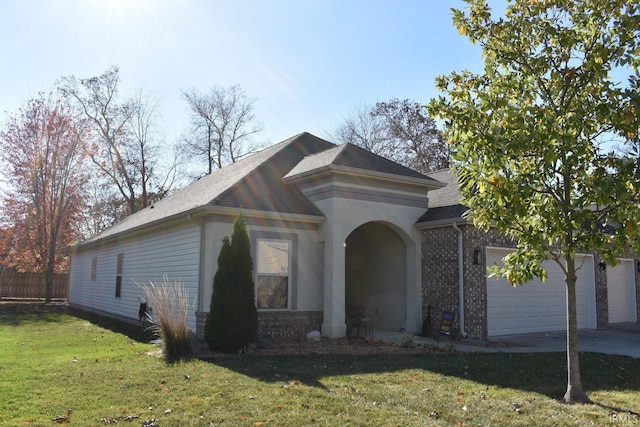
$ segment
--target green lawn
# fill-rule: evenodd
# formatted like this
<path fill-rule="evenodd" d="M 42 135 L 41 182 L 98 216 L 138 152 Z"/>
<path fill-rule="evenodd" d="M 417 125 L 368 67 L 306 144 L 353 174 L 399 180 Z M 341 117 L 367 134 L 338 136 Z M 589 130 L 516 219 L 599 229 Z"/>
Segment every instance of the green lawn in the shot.
<path fill-rule="evenodd" d="M 121 420 L 118 425 L 140 426 L 142 421 L 157 418 L 157 426 L 199 426 L 222 425 L 264 426 L 335 425 L 532 425 L 640 425 L 640 385 L 640 361 L 633 358 L 586 353 L 581 358 L 583 383 L 595 404 L 569 406 L 559 402 L 565 387 L 564 354 L 500 354 L 428 353 L 420 354 L 269 357 L 259 355 L 221 357 L 209 360 L 194 360 L 168 365 L 161 359 L 148 354 L 158 348 L 140 341 L 140 333 L 133 338 L 135 329 L 124 330 L 113 322 L 76 318 L 59 309 L 32 309 L 18 313 L 0 304 L 0 426 L 56 426 L 50 418 L 75 408 L 68 426 L 104 426 L 107 418 L 139 417 L 129 421 Z"/>

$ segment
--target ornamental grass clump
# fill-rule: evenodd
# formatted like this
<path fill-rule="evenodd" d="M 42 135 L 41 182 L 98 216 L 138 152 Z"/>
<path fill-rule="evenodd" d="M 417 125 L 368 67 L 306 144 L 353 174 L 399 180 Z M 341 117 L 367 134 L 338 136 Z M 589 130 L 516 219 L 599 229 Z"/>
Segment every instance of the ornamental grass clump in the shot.
<path fill-rule="evenodd" d="M 409 333 L 402 333 L 394 344 L 397 347 L 413 349 L 418 347 L 418 343 L 415 336 Z"/>
<path fill-rule="evenodd" d="M 188 314 L 192 304 L 189 303 L 189 296 L 187 288 L 179 281 L 170 282 L 166 276 L 159 282 L 150 281 L 146 283 L 138 284 L 144 292 L 147 302 L 151 308 L 147 315 L 151 324 L 150 328 L 162 341 L 165 361 L 171 363 L 190 356 L 191 352 L 192 332 L 188 326 Z"/>

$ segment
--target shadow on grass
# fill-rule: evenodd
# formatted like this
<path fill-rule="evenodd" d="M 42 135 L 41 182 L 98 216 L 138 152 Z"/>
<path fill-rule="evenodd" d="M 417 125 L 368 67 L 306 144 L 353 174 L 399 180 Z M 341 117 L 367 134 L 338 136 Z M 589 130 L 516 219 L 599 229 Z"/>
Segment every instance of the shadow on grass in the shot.
<path fill-rule="evenodd" d="M 426 353 L 421 354 L 339 355 L 273 356 L 252 355 L 241 357 L 222 357 L 207 361 L 247 376 L 269 382 L 296 381 L 324 389 L 323 380 L 328 377 L 370 374 L 396 373 L 406 370 L 419 370 L 440 376 L 456 377 L 488 386 L 515 389 L 542 394 L 561 401 L 566 388 L 566 362 L 564 353 L 532 353 L 528 354 L 508 353 Z M 624 356 L 605 355 L 593 353 L 581 353 L 581 371 L 584 387 L 587 392 L 599 390 L 621 390 L 640 391 L 640 373 L 637 369 L 637 359 Z M 623 413 L 628 410 L 606 407 Z"/>
<path fill-rule="evenodd" d="M 20 326 L 24 324 L 43 323 L 64 322 L 69 320 L 65 316 L 68 312 L 68 307 L 63 305 L 46 305 L 42 302 L 2 302 L 0 305 L 0 325 Z"/>
<path fill-rule="evenodd" d="M 68 311 L 70 315 L 87 321 L 100 327 L 116 333 L 125 335 L 133 340 L 143 343 L 147 343 L 156 338 L 153 332 L 148 328 L 143 328 L 141 323 L 137 322 L 128 322 L 100 315 L 87 311 L 74 308 L 69 308 Z"/>
<path fill-rule="evenodd" d="M 131 323 L 72 308 L 65 305 L 46 305 L 41 302 L 16 302 L 6 303 L 4 302 L 0 304 L 0 325 L 18 326 L 26 324 L 40 323 L 69 322 L 71 316 L 85 320 L 110 331 L 125 335 L 136 341 L 147 343 L 156 337 L 150 330 L 142 328 L 141 324 L 137 323 Z"/>

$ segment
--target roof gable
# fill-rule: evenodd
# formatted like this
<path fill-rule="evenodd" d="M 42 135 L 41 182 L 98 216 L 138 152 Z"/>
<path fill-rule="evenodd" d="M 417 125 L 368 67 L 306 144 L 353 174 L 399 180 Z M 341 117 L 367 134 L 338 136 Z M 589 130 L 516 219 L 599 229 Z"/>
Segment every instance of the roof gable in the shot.
<path fill-rule="evenodd" d="M 380 156 L 354 144 L 348 143 L 343 145 L 334 162 L 335 165 L 355 168 L 368 170 L 402 176 L 417 178 L 429 178 L 424 175 L 416 171 Z"/>
<path fill-rule="evenodd" d="M 334 144 L 305 132 L 274 145 L 205 176 L 148 207 L 128 217 L 97 235 L 84 241 L 88 243 L 154 223 L 160 222 L 200 207 L 212 206 L 231 207 L 310 215 L 321 215 L 320 211 L 301 192 L 296 186 L 283 183 L 281 177 L 307 155 L 333 147 Z"/>
<path fill-rule="evenodd" d="M 282 178 L 302 160 L 309 155 L 323 151 L 328 151 L 335 146 L 331 143 L 308 133 L 302 133 L 294 138 L 267 161 L 263 161 L 251 172 L 210 202 L 211 205 L 229 207 L 245 208 L 254 210 L 311 215 L 322 215 L 315 205 L 294 185 L 286 184 Z"/>
<path fill-rule="evenodd" d="M 404 166 L 373 153 L 363 148 L 350 143 L 346 143 L 341 145 L 316 154 L 311 155 L 305 158 L 292 169 L 284 178 L 288 180 L 293 180 L 320 171 L 337 167 L 355 169 L 376 173 L 393 175 L 401 177 L 420 179 L 432 182 L 434 184 L 440 185 L 436 180 Z"/>

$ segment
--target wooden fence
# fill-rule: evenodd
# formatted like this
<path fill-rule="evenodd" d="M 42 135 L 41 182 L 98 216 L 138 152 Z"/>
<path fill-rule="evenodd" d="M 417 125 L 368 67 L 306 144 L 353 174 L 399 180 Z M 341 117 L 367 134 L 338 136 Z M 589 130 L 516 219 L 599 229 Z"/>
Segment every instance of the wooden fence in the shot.
<path fill-rule="evenodd" d="M 0 300 L 5 299 L 45 299 L 45 276 L 41 273 L 24 273 L 13 270 L 5 269 L 0 272 Z M 68 298 L 68 290 L 69 274 L 54 274 L 52 290 L 52 299 L 61 299 L 63 300 Z"/>

